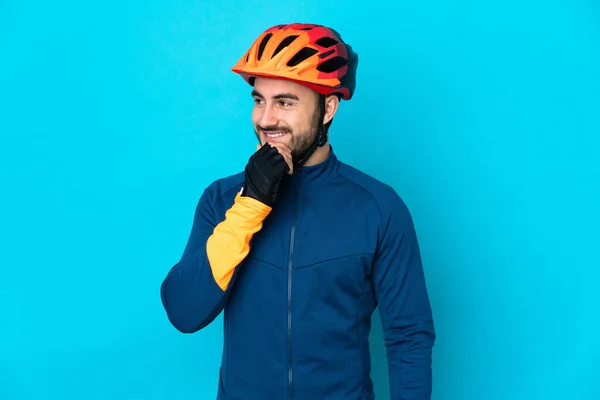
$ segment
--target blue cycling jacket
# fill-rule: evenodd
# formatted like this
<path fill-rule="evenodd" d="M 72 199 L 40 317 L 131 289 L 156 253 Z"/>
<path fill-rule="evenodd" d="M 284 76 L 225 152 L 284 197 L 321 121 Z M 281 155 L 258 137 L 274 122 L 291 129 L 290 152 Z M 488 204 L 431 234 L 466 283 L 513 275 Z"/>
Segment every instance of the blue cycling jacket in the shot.
<path fill-rule="evenodd" d="M 217 180 L 203 192 L 197 207 L 190 237 L 180 260 L 168 273 L 161 286 L 161 298 L 170 322 L 181 332 L 193 333 L 208 325 L 224 310 L 224 340 L 217 400 L 374 400 L 368 340 L 372 314 L 378 306 L 384 330 L 392 400 L 430 400 L 432 388 L 431 358 L 435 337 L 432 315 L 416 234 L 408 208 L 391 187 L 340 161 L 331 149 L 328 159 L 316 165 L 305 167 L 282 180 L 278 199 L 272 208 L 239 193 L 245 181 L 243 173 Z"/>

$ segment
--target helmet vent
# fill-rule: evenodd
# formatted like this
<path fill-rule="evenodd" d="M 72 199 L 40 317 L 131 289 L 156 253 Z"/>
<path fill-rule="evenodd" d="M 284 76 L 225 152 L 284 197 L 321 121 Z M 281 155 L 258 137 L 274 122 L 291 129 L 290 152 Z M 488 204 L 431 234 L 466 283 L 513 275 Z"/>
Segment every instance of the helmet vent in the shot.
<path fill-rule="evenodd" d="M 302 49 L 297 53 L 288 61 L 287 66 L 291 67 L 295 66 L 310 57 L 317 53 L 318 53 L 318 51 L 314 49 L 306 47 Z"/>
<path fill-rule="evenodd" d="M 296 35 L 291 35 L 293 36 L 289 36 L 282 40 L 281 42 L 274 52 L 272 56 L 273 57 L 274 57 L 282 50 L 293 42 L 298 36 Z"/>
<path fill-rule="evenodd" d="M 338 41 L 330 37 L 323 37 L 319 39 L 315 42 L 315 43 L 320 46 L 326 48 L 333 46 L 339 43 Z"/>
<path fill-rule="evenodd" d="M 259 46 L 257 58 L 260 60 L 267 43 L 272 36 L 271 32 L 270 34 L 269 32 L 263 39 Z"/>
<path fill-rule="evenodd" d="M 347 64 L 347 59 L 343 57 L 339 56 L 330 59 L 326 61 L 322 64 L 317 67 L 316 69 L 322 72 L 329 73 L 333 72 L 339 69 L 345 65 Z"/>
<path fill-rule="evenodd" d="M 319 55 L 319 58 L 323 59 L 324 58 L 325 58 L 330 55 L 334 53 L 335 51 L 336 50 L 332 49 L 326 52 Z"/>

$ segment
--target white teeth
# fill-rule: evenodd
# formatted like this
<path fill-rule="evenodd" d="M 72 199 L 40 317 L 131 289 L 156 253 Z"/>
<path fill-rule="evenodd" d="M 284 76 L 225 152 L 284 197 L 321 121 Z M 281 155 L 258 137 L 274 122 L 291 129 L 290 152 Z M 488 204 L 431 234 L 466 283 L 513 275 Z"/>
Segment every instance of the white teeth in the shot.
<path fill-rule="evenodd" d="M 283 136 L 286 133 L 274 133 L 276 134 L 267 133 L 266 135 L 271 138 L 275 138 Z"/>

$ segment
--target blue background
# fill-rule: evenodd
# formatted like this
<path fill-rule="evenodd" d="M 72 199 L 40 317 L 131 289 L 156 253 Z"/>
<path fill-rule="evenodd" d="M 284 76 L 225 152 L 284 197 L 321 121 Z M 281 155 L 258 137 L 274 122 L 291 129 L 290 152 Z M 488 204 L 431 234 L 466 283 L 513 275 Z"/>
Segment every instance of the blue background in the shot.
<path fill-rule="evenodd" d="M 204 187 L 217 178 L 240 171 L 256 146 L 250 119 L 252 104 L 249 87 L 229 69 L 266 27 L 283 22 L 305 21 L 327 24 L 339 30 L 360 55 L 356 98 L 340 107 L 330 135 L 339 158 L 394 186 L 411 209 L 420 239 L 438 335 L 434 356 L 434 400 L 600 399 L 600 272 L 600 182 L 600 4 L 594 0 L 509 0 L 499 1 L 447 0 L 290 3 L 272 1 L 55 2 L 3 0 L 0 11 L 0 400 L 138 399 L 215 399 L 221 348 L 221 319 L 196 335 L 182 335 L 169 325 L 159 300 L 159 286 L 168 269 L 178 260 L 188 236 L 196 203 Z M 377 314 L 372 344 L 378 400 L 387 398 L 387 374 Z"/>

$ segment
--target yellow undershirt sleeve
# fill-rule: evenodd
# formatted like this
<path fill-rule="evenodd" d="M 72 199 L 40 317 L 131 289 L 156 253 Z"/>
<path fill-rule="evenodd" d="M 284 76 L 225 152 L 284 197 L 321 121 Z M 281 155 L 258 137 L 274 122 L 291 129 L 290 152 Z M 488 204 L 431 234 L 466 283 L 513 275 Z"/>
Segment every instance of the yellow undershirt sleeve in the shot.
<path fill-rule="evenodd" d="M 264 218 L 268 215 L 272 208 L 251 197 L 242 196 L 238 193 L 235 198 L 233 206 L 226 212 L 224 220 L 215 227 L 212 234 L 208 239 L 206 246 L 207 255 L 215 281 L 223 291 L 227 289 L 236 267 L 240 264 L 250 251 L 249 243 L 253 235 L 261 229 Z"/>

